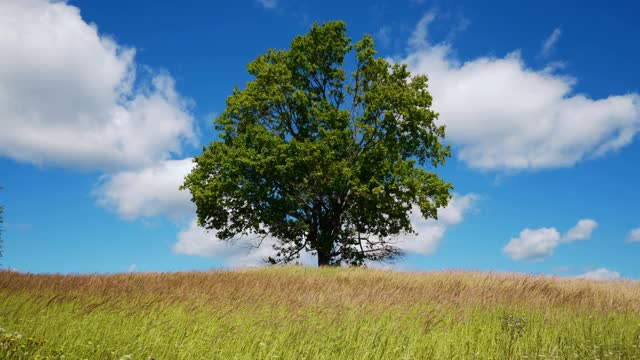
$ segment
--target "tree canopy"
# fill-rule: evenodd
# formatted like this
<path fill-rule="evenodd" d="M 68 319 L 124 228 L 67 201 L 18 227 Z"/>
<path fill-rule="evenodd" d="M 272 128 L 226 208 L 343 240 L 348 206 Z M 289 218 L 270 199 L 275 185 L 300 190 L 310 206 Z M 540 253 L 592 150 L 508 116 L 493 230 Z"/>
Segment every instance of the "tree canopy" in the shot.
<path fill-rule="evenodd" d="M 319 265 L 362 265 L 365 261 L 390 260 L 402 254 L 395 242 L 400 234 L 413 232 L 410 216 L 412 208 L 418 208 L 424 218 L 437 218 L 437 209 L 448 204 L 452 185 L 439 177 L 433 170 L 451 156 L 449 146 L 443 144 L 445 126 L 435 124 L 438 114 L 431 110 L 432 98 L 427 89 L 427 76 L 410 74 L 405 65 L 393 64 L 377 56 L 371 36 L 365 35 L 356 44 L 346 35 L 346 23 L 338 21 L 313 26 L 309 33 L 295 37 L 288 50 L 269 50 L 248 65 L 248 71 L 253 77 L 242 90 L 236 87 L 226 101 L 226 108 L 214 121 L 219 138 L 194 159 L 195 166 L 181 188 L 189 189 L 196 207 L 199 225 L 216 231 L 215 235 L 222 240 L 232 240 L 238 236 L 252 234 L 277 238 L 274 255 L 267 260 L 272 263 L 292 262 L 305 250 L 317 255 Z M 347 77 L 347 66 L 354 67 Z"/>

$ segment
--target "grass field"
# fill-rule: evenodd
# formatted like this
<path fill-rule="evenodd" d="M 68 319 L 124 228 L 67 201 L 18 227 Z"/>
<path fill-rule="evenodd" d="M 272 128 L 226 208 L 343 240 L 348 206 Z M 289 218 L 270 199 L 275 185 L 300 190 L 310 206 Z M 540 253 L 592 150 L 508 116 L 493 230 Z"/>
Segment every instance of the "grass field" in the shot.
<path fill-rule="evenodd" d="M 467 272 L 402 273 L 361 269 L 284 267 L 224 272 L 190 273 L 147 273 L 104 275 L 34 275 L 0 271 L 0 359 L 365 359 L 640 359 L 640 283 L 630 281 L 598 282 L 585 280 Z"/>

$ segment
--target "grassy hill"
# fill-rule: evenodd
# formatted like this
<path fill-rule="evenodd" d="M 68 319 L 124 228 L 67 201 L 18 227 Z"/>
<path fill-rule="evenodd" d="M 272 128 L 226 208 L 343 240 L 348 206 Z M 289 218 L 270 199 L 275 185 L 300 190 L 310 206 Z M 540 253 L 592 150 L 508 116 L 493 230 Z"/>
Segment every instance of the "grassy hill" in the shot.
<path fill-rule="evenodd" d="M 402 273 L 390 271 L 335 268 L 274 267 L 241 271 L 194 273 L 146 273 L 103 275 L 38 275 L 0 271 L 0 359 L 371 359 L 640 359 L 640 283 L 630 281 L 600 282 L 584 280 L 469 272 Z"/>

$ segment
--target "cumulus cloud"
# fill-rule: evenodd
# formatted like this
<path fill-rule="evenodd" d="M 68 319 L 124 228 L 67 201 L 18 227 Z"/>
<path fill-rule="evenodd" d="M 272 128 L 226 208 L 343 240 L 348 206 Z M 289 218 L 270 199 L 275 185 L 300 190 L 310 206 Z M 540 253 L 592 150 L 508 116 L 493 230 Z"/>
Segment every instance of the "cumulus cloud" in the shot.
<path fill-rule="evenodd" d="M 598 226 L 597 222 L 591 219 L 582 219 L 562 237 L 563 242 L 571 242 L 576 241 L 585 240 L 590 238 L 592 233 Z"/>
<path fill-rule="evenodd" d="M 562 30 L 559 28 L 555 28 L 548 38 L 544 40 L 541 50 L 541 55 L 545 56 L 549 55 L 552 50 L 560 38 L 562 34 Z"/>
<path fill-rule="evenodd" d="M 193 168 L 194 164 L 191 157 L 180 160 L 169 160 L 135 171 L 125 171 L 105 176 L 94 191 L 98 204 L 113 211 L 126 220 L 158 216 L 162 216 L 177 220 L 190 218 L 194 215 L 195 209 L 187 190 L 178 190 L 185 177 Z M 208 232 L 196 224 L 194 219 L 188 227 L 180 232 L 174 249 L 176 253 L 214 258 L 217 259 L 230 258 L 230 263 L 247 265 L 259 263 L 261 259 L 265 258 L 272 254 L 272 246 L 276 240 L 269 237 L 262 239 L 262 245 L 259 250 L 252 249 L 260 239 L 255 236 L 248 236 L 238 239 L 237 246 L 231 246 L 217 238 L 214 232 Z M 431 255 L 436 251 L 447 229 L 462 222 L 466 213 L 472 209 L 479 196 L 472 193 L 464 195 L 454 194 L 448 206 L 438 210 L 438 220 L 422 218 L 419 210 L 416 206 L 409 216 L 416 234 L 404 234 L 395 239 L 397 246 L 405 251 L 424 255 Z M 246 258 L 243 263 L 236 256 Z"/>
<path fill-rule="evenodd" d="M 547 228 L 531 229 L 527 228 L 521 231 L 518 237 L 512 238 L 503 249 L 503 253 L 514 260 L 521 260 L 533 262 L 537 262 L 542 261 L 549 256 L 553 255 L 556 249 L 560 243 L 567 243 L 576 241 L 589 239 L 597 226 L 597 222 L 590 219 L 582 219 L 562 237 L 555 227 Z"/>
<path fill-rule="evenodd" d="M 447 207 L 438 210 L 438 220 L 430 219 L 424 219 L 421 215 L 419 208 L 414 206 L 410 218 L 413 227 L 416 234 L 408 234 L 400 236 L 397 241 L 397 247 L 405 251 L 422 255 L 431 255 L 436 252 L 444 236 L 447 229 L 462 222 L 466 213 L 472 209 L 479 196 L 471 193 L 464 195 L 454 195 Z"/>
<path fill-rule="evenodd" d="M 188 227 L 178 234 L 178 240 L 173 249 L 175 253 L 179 254 L 205 257 L 222 261 L 227 266 L 233 267 L 242 266 L 256 266 L 265 264 L 265 260 L 270 256 L 274 255 L 273 245 L 277 243 L 276 239 L 270 236 L 262 237 L 254 234 L 244 235 L 228 241 L 223 241 L 216 237 L 216 232 L 212 230 L 208 230 L 198 226 L 194 219 Z M 310 265 L 315 263 L 314 257 L 307 252 L 303 252 L 298 262 L 304 264 Z"/>
<path fill-rule="evenodd" d="M 553 254 L 560 240 L 560 233 L 554 228 L 527 229 L 521 230 L 519 237 L 511 239 L 509 243 L 503 248 L 503 252 L 511 258 L 515 260 L 537 261 L 541 261 L 548 256 Z"/>
<path fill-rule="evenodd" d="M 577 278 L 581 278 L 595 280 L 617 280 L 621 278 L 620 273 L 604 268 L 597 268 L 599 269 L 592 270 L 580 275 L 576 276 Z"/>
<path fill-rule="evenodd" d="M 630 231 L 627 237 L 627 241 L 630 242 L 640 242 L 640 228 L 635 228 Z"/>
<path fill-rule="evenodd" d="M 196 211 L 187 190 L 178 190 L 185 177 L 193 168 L 194 164 L 191 158 L 179 160 L 169 160 L 138 170 L 120 172 L 110 175 L 105 175 L 94 191 L 98 204 L 114 212 L 123 219 L 128 220 L 161 216 L 176 220 L 191 219 Z M 231 246 L 215 237 L 215 232 L 209 232 L 198 226 L 194 219 L 188 227 L 180 232 L 174 249 L 176 253 L 220 259 L 228 258 L 230 265 L 250 265 L 260 263 L 262 259 L 272 255 L 272 249 L 275 239 L 268 237 L 262 240 L 262 245 L 259 250 L 252 249 L 259 239 L 254 236 L 248 236 L 238 239 L 237 246 Z M 418 208 L 413 208 L 410 218 L 416 234 L 404 234 L 395 239 L 396 246 L 408 252 L 424 255 L 431 255 L 436 251 L 447 229 L 462 222 L 466 213 L 472 209 L 479 196 L 471 193 L 464 195 L 455 194 L 447 207 L 438 210 L 438 220 L 422 218 Z"/>
<path fill-rule="evenodd" d="M 503 57 L 484 56 L 466 61 L 457 60 L 451 43 L 430 43 L 427 38 L 428 26 L 435 18 L 430 12 L 422 18 L 409 40 L 409 50 L 406 56 L 394 57 L 393 61 L 407 64 L 412 73 L 426 73 L 430 79 L 430 91 L 434 98 L 433 109 L 440 113 L 439 121 L 447 126 L 447 139 L 457 146 L 457 157 L 473 168 L 488 170 L 522 170 L 567 167 L 595 156 L 600 156 L 630 144 L 640 129 L 640 94 L 631 93 L 594 99 L 584 94 L 573 94 L 574 79 L 556 74 L 550 69 L 537 70 L 527 67 L 519 52 L 515 51 Z"/>
<path fill-rule="evenodd" d="M 98 32 L 96 25 L 87 23 L 82 19 L 79 9 L 62 1 L 30 0 L 6 0 L 0 2 L 0 108 L 0 126 L 11 131 L 0 131 L 0 155 L 20 161 L 46 165 L 50 164 L 85 169 L 111 170 L 148 165 L 179 153 L 185 142 L 194 142 L 193 119 L 188 110 L 187 101 L 176 92 L 173 79 L 166 73 L 150 73 L 145 78 L 138 73 L 134 49 L 120 45 L 113 39 Z"/>
<path fill-rule="evenodd" d="M 157 216 L 165 216 L 175 220 L 190 218 L 195 214 L 195 208 L 190 199 L 190 193 L 186 190 L 179 190 L 186 175 L 190 173 L 194 165 L 191 157 L 180 160 L 167 160 L 139 170 L 124 171 L 102 177 L 101 181 L 94 191 L 98 204 L 115 212 L 123 219 L 128 220 Z"/>
<path fill-rule="evenodd" d="M 269 238 L 261 239 L 254 236 L 247 236 L 241 237 L 233 241 L 223 241 L 217 238 L 215 231 L 209 231 L 197 225 L 197 221 L 193 220 L 188 227 L 178 234 L 178 240 L 173 248 L 175 253 L 180 254 L 198 256 L 224 260 L 234 265 L 257 265 L 263 262 L 272 252 L 273 239 Z"/>
<path fill-rule="evenodd" d="M 237 266 L 258 265 L 264 262 L 263 260 L 274 254 L 272 246 L 278 241 L 274 238 L 269 236 L 263 238 L 253 234 L 246 235 L 230 241 L 222 241 L 215 236 L 216 232 L 207 230 L 198 226 L 194 219 L 189 226 L 178 234 L 178 240 L 174 247 L 174 251 L 179 254 L 198 256 L 222 260 L 229 266 Z M 465 213 L 471 209 L 478 196 L 473 193 L 461 196 L 455 196 L 447 207 L 439 210 L 439 220 L 426 220 L 421 217 L 417 208 L 412 211 L 411 220 L 415 231 L 419 234 L 407 234 L 396 239 L 396 246 L 408 252 L 425 255 L 433 254 L 436 250 L 448 227 L 458 224 L 462 221 Z M 316 262 L 313 256 L 305 252 L 301 257 L 300 262 L 306 264 L 312 264 Z"/>

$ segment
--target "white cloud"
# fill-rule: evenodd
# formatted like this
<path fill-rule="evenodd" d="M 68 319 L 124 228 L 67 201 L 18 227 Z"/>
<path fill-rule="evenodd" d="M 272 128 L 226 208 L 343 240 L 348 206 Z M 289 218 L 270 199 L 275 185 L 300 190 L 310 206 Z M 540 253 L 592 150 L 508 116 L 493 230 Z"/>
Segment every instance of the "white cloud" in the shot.
<path fill-rule="evenodd" d="M 195 207 L 190 200 L 191 196 L 188 190 L 179 190 L 186 176 L 193 168 L 194 164 L 191 157 L 180 160 L 167 160 L 139 170 L 125 171 L 103 176 L 101 182 L 94 191 L 98 204 L 115 212 L 122 218 L 126 220 L 157 216 L 165 216 L 175 220 L 190 218 L 195 214 Z"/>
<path fill-rule="evenodd" d="M 409 39 L 408 44 L 414 49 L 420 49 L 430 47 L 427 41 L 428 33 L 428 26 L 432 23 L 435 18 L 435 14 L 431 13 L 427 13 L 421 18 Z"/>
<path fill-rule="evenodd" d="M 414 206 L 410 219 L 414 229 L 417 234 L 408 234 L 399 237 L 396 244 L 399 248 L 408 252 L 424 255 L 430 255 L 436 252 L 445 233 L 448 228 L 459 223 L 463 220 L 465 213 L 472 209 L 475 202 L 479 197 L 472 193 L 464 195 L 454 195 L 448 206 L 438 211 L 438 220 L 430 219 L 424 219 L 421 215 L 419 208 Z"/>
<path fill-rule="evenodd" d="M 502 249 L 504 253 L 514 260 L 541 261 L 546 257 L 553 254 L 560 240 L 560 233 L 554 228 L 542 228 L 533 230 L 528 228 L 521 231 L 519 237 L 511 239 L 509 243 Z"/>
<path fill-rule="evenodd" d="M 174 247 L 175 252 L 181 254 L 199 256 L 222 260 L 228 265 L 233 266 L 259 265 L 269 256 L 274 254 L 272 246 L 277 240 L 272 237 L 261 238 L 255 235 L 247 235 L 230 242 L 219 240 L 215 235 L 215 231 L 208 231 L 198 226 L 194 219 L 189 227 L 178 234 L 178 240 Z M 396 244 L 400 249 L 417 254 L 429 255 L 435 252 L 447 228 L 460 223 L 463 219 L 464 213 L 471 209 L 478 196 L 474 194 L 453 197 L 448 207 L 439 210 L 439 220 L 426 220 L 421 217 L 418 208 L 414 209 L 410 219 L 418 235 L 411 234 L 399 237 Z M 301 262 L 307 264 L 314 264 L 316 261 L 313 256 L 305 252 L 301 257 Z M 262 243 L 260 248 L 255 248 L 258 243 Z"/>
<path fill-rule="evenodd" d="M 599 269 L 592 270 L 580 275 L 576 276 L 577 278 L 581 278 L 595 280 L 616 280 L 621 278 L 620 273 L 604 268 L 597 268 Z"/>
<path fill-rule="evenodd" d="M 254 234 L 242 236 L 229 241 L 223 241 L 216 237 L 216 232 L 207 230 L 197 225 L 197 221 L 193 220 L 188 227 L 178 234 L 178 240 L 173 249 L 175 253 L 179 254 L 206 257 L 213 259 L 222 260 L 226 266 L 236 267 L 241 266 L 256 266 L 265 264 L 265 260 L 270 256 L 274 255 L 273 245 L 278 242 L 275 238 L 268 236 L 263 238 Z M 308 252 L 303 252 L 297 262 L 305 264 L 315 264 L 316 260 Z"/>
<path fill-rule="evenodd" d="M 412 73 L 423 73 L 429 76 L 434 110 L 440 113 L 440 122 L 447 126 L 447 139 L 457 146 L 458 158 L 474 168 L 480 169 L 519 170 L 567 167 L 594 156 L 600 156 L 628 145 L 640 129 L 640 96 L 636 93 L 613 95 L 599 99 L 591 99 L 586 95 L 573 93 L 574 80 L 568 77 L 555 74 L 550 69 L 536 70 L 527 67 L 517 50 L 503 57 L 481 57 L 462 62 L 456 59 L 450 43 L 430 44 L 427 39 L 427 26 L 435 17 L 430 12 L 420 21 L 409 41 L 409 53 L 404 57 L 397 57 L 392 61 L 406 63 Z"/>
<path fill-rule="evenodd" d="M 175 91 L 173 79 L 166 73 L 150 74 L 149 82 L 142 80 L 136 72 L 135 49 L 120 45 L 110 37 L 99 34 L 95 25 L 86 23 L 81 17 L 79 9 L 62 1 L 28 0 L 0 0 L 0 113 L 0 127 L 11 131 L 0 131 L 0 156 L 5 156 L 21 161 L 45 165 L 58 165 L 77 168 L 107 170 L 130 168 L 151 164 L 179 153 L 184 143 L 194 141 L 193 120 L 187 109 L 186 101 Z"/>
<path fill-rule="evenodd" d="M 125 171 L 103 177 L 101 182 L 94 191 L 98 204 L 113 211 L 126 220 L 159 216 L 163 216 L 178 220 L 192 217 L 195 210 L 188 191 L 178 189 L 185 177 L 193 168 L 194 164 L 191 158 L 180 160 L 170 160 L 136 171 Z M 247 265 L 256 263 L 272 254 L 271 246 L 275 243 L 275 239 L 268 237 L 263 241 L 263 246 L 258 250 L 252 250 L 251 244 L 255 244 L 259 239 L 254 236 L 245 236 L 238 241 L 236 246 L 231 246 L 215 238 L 215 232 L 208 233 L 193 220 L 188 228 L 180 232 L 174 250 L 181 254 L 201 256 L 218 259 L 229 258 L 230 263 Z M 478 195 L 472 193 L 464 195 L 454 195 L 448 206 L 438 210 L 439 220 L 423 219 L 418 208 L 414 207 L 410 219 L 417 234 L 408 234 L 400 236 L 396 239 L 396 245 L 406 251 L 426 255 L 433 254 L 437 249 L 447 229 L 463 221 L 465 213 L 472 209 Z M 236 256 L 247 258 L 243 261 L 239 261 Z"/>
<path fill-rule="evenodd" d="M 197 221 L 193 220 L 187 229 L 185 229 L 178 234 L 178 240 L 174 247 L 174 252 L 181 254 L 205 257 L 222 260 L 233 265 L 258 265 L 273 252 L 271 246 L 275 242 L 270 237 L 263 240 L 260 247 L 256 248 L 260 243 L 260 239 L 256 237 L 244 236 L 232 242 L 219 240 L 216 236 L 215 231 L 209 231 L 197 225 Z"/>
<path fill-rule="evenodd" d="M 126 220 L 159 216 L 164 216 L 174 220 L 182 220 L 193 216 L 195 209 L 187 190 L 178 190 L 185 177 L 192 169 L 194 165 L 191 158 L 180 160 L 168 160 L 149 167 L 134 171 L 126 171 L 104 176 L 94 191 L 98 204 L 113 211 Z M 438 210 L 439 220 L 423 219 L 417 207 L 413 209 L 410 219 L 417 234 L 408 234 L 400 236 L 395 240 L 398 247 L 409 252 L 425 255 L 431 255 L 436 251 L 447 229 L 463 221 L 465 214 L 472 209 L 479 195 L 471 193 L 464 195 L 454 195 L 448 206 Z M 238 264 L 243 263 L 234 257 L 239 253 L 243 257 L 247 257 L 245 264 L 255 264 L 272 253 L 271 247 L 276 241 L 271 238 L 265 239 L 259 251 L 248 251 L 258 239 L 250 236 L 239 240 L 239 250 L 215 238 L 215 233 L 207 233 L 192 221 L 189 227 L 178 234 L 178 242 L 174 248 L 177 253 L 221 259 L 226 257 L 230 258 L 231 263 Z"/>
<path fill-rule="evenodd" d="M 585 240 L 590 238 L 592 233 L 598 226 L 597 222 L 591 219 L 582 219 L 562 237 L 562 242 L 571 242 L 576 241 Z"/>
<path fill-rule="evenodd" d="M 544 40 L 541 50 L 541 55 L 545 56 L 549 55 L 549 54 L 562 35 L 562 30 L 559 28 L 555 28 L 548 38 Z"/>
<path fill-rule="evenodd" d="M 627 241 L 630 242 L 640 242 L 640 228 L 631 229 L 627 237 Z"/>
<path fill-rule="evenodd" d="M 278 2 L 277 0 L 257 0 L 258 3 L 263 7 L 267 9 L 273 9 L 277 6 Z"/>
<path fill-rule="evenodd" d="M 514 260 L 520 260 L 536 262 L 541 261 L 553 254 L 560 243 L 567 243 L 576 241 L 589 239 L 597 226 L 597 222 L 591 219 L 581 219 L 562 237 L 555 227 L 548 228 L 532 229 L 527 228 L 521 231 L 519 237 L 511 239 L 507 245 L 503 248 L 503 252 L 508 256 Z"/>

